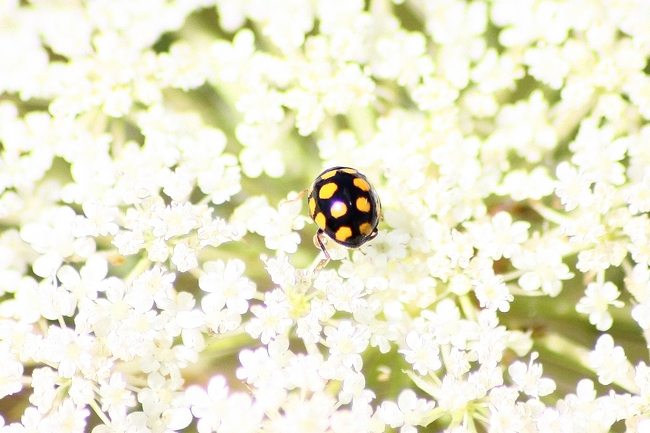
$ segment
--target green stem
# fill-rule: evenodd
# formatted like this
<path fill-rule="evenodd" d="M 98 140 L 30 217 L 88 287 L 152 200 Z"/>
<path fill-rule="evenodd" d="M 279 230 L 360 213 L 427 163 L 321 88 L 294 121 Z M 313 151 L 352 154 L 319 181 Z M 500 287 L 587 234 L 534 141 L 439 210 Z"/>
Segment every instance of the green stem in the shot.
<path fill-rule="evenodd" d="M 529 200 L 528 202 L 529 206 L 545 219 L 558 225 L 561 225 L 571 220 L 566 216 L 567 215 L 558 212 L 548 207 L 537 201 Z"/>

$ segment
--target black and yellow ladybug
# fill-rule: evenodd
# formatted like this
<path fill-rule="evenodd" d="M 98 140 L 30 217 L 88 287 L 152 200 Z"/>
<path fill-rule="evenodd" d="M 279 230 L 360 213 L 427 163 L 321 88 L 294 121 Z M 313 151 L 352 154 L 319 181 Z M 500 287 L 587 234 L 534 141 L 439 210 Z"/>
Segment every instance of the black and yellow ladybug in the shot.
<path fill-rule="evenodd" d="M 308 207 L 309 215 L 319 227 L 315 239 L 325 255 L 325 259 L 319 264 L 318 268 L 325 266 L 330 259 L 329 254 L 323 243 L 323 234 L 345 247 L 357 248 L 377 236 L 377 228 L 381 215 L 381 205 L 377 192 L 364 175 L 354 168 L 337 166 L 326 170 L 318 176 L 308 190 Z"/>

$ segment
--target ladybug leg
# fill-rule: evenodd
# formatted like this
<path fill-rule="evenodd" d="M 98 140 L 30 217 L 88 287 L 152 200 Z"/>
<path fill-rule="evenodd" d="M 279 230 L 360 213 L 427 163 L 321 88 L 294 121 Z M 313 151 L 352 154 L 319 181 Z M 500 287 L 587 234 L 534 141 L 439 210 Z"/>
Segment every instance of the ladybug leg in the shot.
<path fill-rule="evenodd" d="M 281 202 L 280 201 L 280 205 L 287 203 L 291 203 L 299 201 L 303 196 L 307 193 L 308 189 L 305 189 L 300 192 L 299 192 L 297 196 L 291 199 L 286 199 Z"/>
<path fill-rule="evenodd" d="M 319 229 L 317 233 L 314 238 L 315 243 L 317 243 L 320 248 L 324 252 L 325 258 L 316 266 L 315 270 L 319 270 L 327 265 L 331 258 L 324 244 L 323 240 L 327 241 L 323 233 L 323 229 Z"/>

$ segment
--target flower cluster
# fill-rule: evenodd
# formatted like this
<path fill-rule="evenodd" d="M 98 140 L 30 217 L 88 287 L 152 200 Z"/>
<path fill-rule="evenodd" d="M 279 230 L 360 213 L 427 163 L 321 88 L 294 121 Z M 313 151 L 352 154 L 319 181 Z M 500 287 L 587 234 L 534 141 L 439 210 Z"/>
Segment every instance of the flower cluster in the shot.
<path fill-rule="evenodd" d="M 650 2 L 635 0 L 375 0 L 159 0 L 29 1 L 7 0 L 0 5 L 0 432 L 97 433 L 398 432 L 444 431 L 449 433 L 599 431 L 650 433 Z M 354 251 L 327 241 L 331 263 L 321 270 L 319 251 L 306 241 L 316 230 L 297 196 L 324 168 L 351 165 L 371 179 L 382 201 L 382 219 L 377 237 Z"/>

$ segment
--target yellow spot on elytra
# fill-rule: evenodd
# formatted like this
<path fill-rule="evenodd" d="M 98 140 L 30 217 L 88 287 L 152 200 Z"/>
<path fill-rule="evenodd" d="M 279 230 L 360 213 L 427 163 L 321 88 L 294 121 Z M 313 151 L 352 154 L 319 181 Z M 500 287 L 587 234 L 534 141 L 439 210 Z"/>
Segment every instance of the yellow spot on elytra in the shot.
<path fill-rule="evenodd" d="M 332 217 L 337 218 L 341 217 L 347 213 L 347 206 L 345 203 L 340 201 L 337 201 L 332 204 L 330 211 Z"/>
<path fill-rule="evenodd" d="M 321 212 L 319 212 L 319 213 L 315 215 L 314 220 L 317 225 L 322 229 L 325 229 L 326 225 L 326 219 L 325 215 Z"/>
<path fill-rule="evenodd" d="M 316 201 L 314 197 L 310 197 L 308 201 L 308 208 L 309 214 L 312 218 L 314 216 L 316 208 Z"/>
<path fill-rule="evenodd" d="M 352 168 L 344 168 L 340 171 L 350 174 L 357 174 L 358 172 L 358 171 Z"/>
<path fill-rule="evenodd" d="M 366 192 L 370 191 L 370 184 L 365 180 L 361 178 L 356 178 L 353 180 L 353 184 L 358 188 Z"/>
<path fill-rule="evenodd" d="M 337 190 L 338 188 L 337 184 L 333 182 L 331 182 L 322 186 L 319 191 L 319 198 L 322 199 L 328 199 L 332 197 Z"/>
<path fill-rule="evenodd" d="M 356 201 L 356 206 L 358 210 L 365 213 L 370 212 L 371 208 L 371 207 L 370 203 L 366 197 L 358 197 Z"/>
<path fill-rule="evenodd" d="M 359 232 L 365 236 L 369 236 L 373 229 L 370 223 L 363 223 L 359 225 Z"/>
<path fill-rule="evenodd" d="M 330 170 L 320 175 L 320 177 L 323 181 L 332 177 L 336 174 L 338 170 Z"/>
<path fill-rule="evenodd" d="M 342 226 L 337 230 L 335 234 L 335 238 L 336 240 L 341 242 L 345 241 L 350 238 L 352 234 L 352 230 L 348 227 L 346 226 Z"/>

